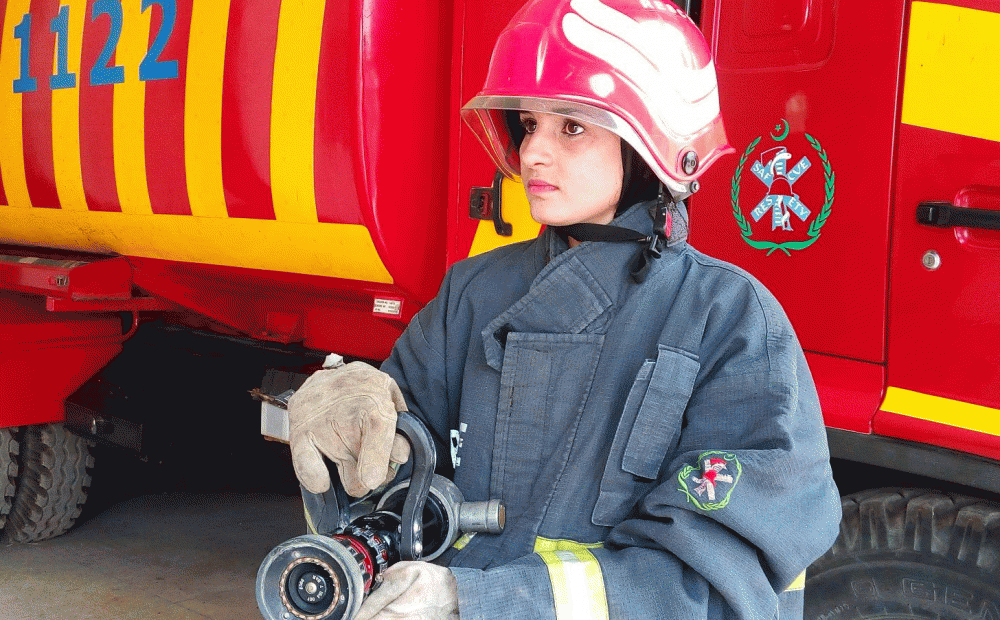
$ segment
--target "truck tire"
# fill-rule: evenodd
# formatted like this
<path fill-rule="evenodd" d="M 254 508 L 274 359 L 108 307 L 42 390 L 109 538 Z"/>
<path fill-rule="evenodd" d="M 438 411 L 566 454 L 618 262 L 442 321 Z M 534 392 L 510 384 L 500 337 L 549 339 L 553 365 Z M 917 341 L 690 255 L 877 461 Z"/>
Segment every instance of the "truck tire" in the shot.
<path fill-rule="evenodd" d="M 66 430 L 61 423 L 25 427 L 21 440 L 21 470 L 12 506 L 4 532 L 9 539 L 18 542 L 35 542 L 51 538 L 66 532 L 80 515 L 87 496 L 91 479 L 89 472 L 94 463 L 90 450 L 91 442 Z"/>
<path fill-rule="evenodd" d="M 15 434 L 16 428 L 5 428 L 0 430 L 0 532 L 4 527 L 7 516 L 11 510 L 18 470 L 17 458 L 19 445 Z"/>
<path fill-rule="evenodd" d="M 831 549 L 809 568 L 805 591 L 805 619 L 826 620 L 875 618 L 899 620 L 1000 620 L 1000 504 L 960 495 L 930 490 L 904 489 L 878 489 L 847 496 L 842 499 L 843 513 L 840 535 Z"/>

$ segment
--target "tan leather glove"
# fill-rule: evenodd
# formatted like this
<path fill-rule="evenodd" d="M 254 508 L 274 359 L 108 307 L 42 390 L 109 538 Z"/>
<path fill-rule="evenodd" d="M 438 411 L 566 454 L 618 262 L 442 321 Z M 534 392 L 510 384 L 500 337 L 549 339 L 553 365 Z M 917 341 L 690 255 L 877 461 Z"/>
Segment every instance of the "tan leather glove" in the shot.
<path fill-rule="evenodd" d="M 420 561 L 403 561 L 393 565 L 386 570 L 383 583 L 365 599 L 354 620 L 459 620 L 457 585 L 456 580 L 448 568 Z"/>
<path fill-rule="evenodd" d="M 331 483 L 329 472 L 323 460 L 324 455 L 336 464 L 345 489 L 351 496 L 360 497 L 390 481 L 396 472 L 390 463 L 405 463 L 409 457 L 409 445 L 403 437 L 395 435 L 397 412 L 407 410 L 402 394 L 392 377 L 363 362 L 353 362 L 347 365 L 314 373 L 288 401 L 289 435 L 293 465 L 298 479 L 305 488 L 316 494 L 329 490 Z"/>

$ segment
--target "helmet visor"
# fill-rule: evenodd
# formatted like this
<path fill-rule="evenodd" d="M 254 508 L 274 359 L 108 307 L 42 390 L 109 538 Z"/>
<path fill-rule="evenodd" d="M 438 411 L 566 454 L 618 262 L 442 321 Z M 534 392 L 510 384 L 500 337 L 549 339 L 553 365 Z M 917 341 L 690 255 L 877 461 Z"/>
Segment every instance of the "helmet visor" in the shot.
<path fill-rule="evenodd" d="M 462 117 L 473 131 L 497 165 L 506 176 L 513 178 L 520 174 L 520 161 L 519 154 L 505 122 L 504 111 L 515 110 L 555 114 L 603 128 L 615 134 L 632 146 L 657 174 L 658 178 L 672 190 L 683 192 L 687 189 L 679 182 L 663 173 L 664 167 L 653 155 L 631 125 L 614 113 L 587 102 L 568 99 L 554 99 L 538 97 L 498 96 L 475 96 L 461 109 Z"/>

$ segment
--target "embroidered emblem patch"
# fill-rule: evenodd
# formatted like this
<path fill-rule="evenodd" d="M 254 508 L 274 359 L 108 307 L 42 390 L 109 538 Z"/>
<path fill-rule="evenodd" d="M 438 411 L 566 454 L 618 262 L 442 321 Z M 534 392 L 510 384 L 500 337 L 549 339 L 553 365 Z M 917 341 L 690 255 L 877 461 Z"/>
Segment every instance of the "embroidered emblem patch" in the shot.
<path fill-rule="evenodd" d="M 699 456 L 699 467 L 688 465 L 682 468 L 678 474 L 679 490 L 685 494 L 690 502 L 700 509 L 708 511 L 722 509 L 728 504 L 733 490 L 738 482 L 743 468 L 734 454 L 718 451 L 707 451 Z"/>

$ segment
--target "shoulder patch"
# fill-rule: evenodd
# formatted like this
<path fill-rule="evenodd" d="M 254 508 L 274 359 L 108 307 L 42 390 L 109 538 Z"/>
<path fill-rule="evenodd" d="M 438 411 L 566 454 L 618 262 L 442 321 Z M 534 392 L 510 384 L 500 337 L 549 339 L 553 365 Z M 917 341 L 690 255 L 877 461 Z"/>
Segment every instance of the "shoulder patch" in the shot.
<path fill-rule="evenodd" d="M 687 465 L 678 472 L 679 491 L 685 494 L 688 500 L 701 510 L 709 511 L 722 509 L 728 504 L 733 490 L 737 484 L 742 473 L 742 467 L 735 454 L 719 451 L 708 451 L 699 455 L 697 466 Z"/>

